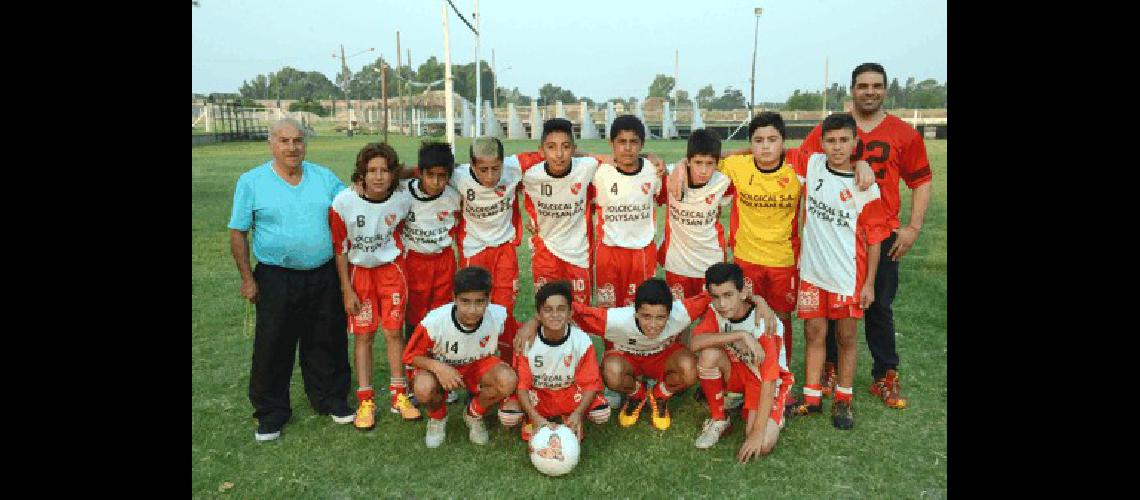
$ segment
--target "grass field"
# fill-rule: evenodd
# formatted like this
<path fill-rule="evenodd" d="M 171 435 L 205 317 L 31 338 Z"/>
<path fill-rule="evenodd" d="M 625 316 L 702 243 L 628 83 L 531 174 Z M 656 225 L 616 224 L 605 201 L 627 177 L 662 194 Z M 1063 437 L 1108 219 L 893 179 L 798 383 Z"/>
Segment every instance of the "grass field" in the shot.
<path fill-rule="evenodd" d="M 614 417 L 602 428 L 588 423 L 580 465 L 568 477 L 548 478 L 533 470 L 517 431 L 507 432 L 490 416 L 491 443 L 482 447 L 469 443 L 459 403 L 451 405 L 446 444 L 431 451 L 423 446 L 424 422 L 404 423 L 390 413 L 379 413 L 377 429 L 366 434 L 315 414 L 304 396 L 299 368 L 294 369 L 292 392 L 293 416 L 279 441 L 256 443 L 252 435 L 256 426 L 247 392 L 253 333 L 243 323 L 252 312 L 238 294 L 239 278 L 229 252 L 227 228 L 235 182 L 241 173 L 271 158 L 265 142 L 216 144 L 192 148 L 192 495 L 285 498 L 453 497 L 524 498 L 553 495 L 576 498 L 597 495 L 613 498 L 676 497 L 945 497 L 947 484 L 946 375 L 946 199 L 947 157 L 945 140 L 929 140 L 926 145 L 934 174 L 933 194 L 922 234 L 900 267 L 900 292 L 894 304 L 903 387 L 912 407 L 904 411 L 888 410 L 868 392 L 871 360 L 862 337 L 855 383 L 856 428 L 845 433 L 830 425 L 830 401 L 825 402 L 824 416 L 790 419 L 772 456 L 742 466 L 733 459 L 743 439 L 739 424 L 711 450 L 696 450 L 692 444 L 708 411 L 691 398 L 692 388 L 672 398 L 673 427 L 662 433 L 651 428 L 645 415 L 635 427 L 621 430 Z M 346 180 L 359 147 L 378 136 L 311 138 L 306 159 L 328 167 Z M 521 288 L 515 313 L 521 321 L 533 316 L 533 292 L 529 279 L 529 248 L 519 248 Z M 684 156 L 685 141 L 650 141 L 645 149 L 671 162 Z M 793 370 L 800 384 L 803 378 L 803 326 L 796 320 Z M 417 139 L 390 135 L 391 142 L 406 163 L 414 163 Z M 382 336 L 375 347 L 374 386 L 385 387 L 387 374 Z M 504 141 L 508 154 L 534 148 L 535 141 Z M 579 148 L 593 152 L 610 152 L 607 141 L 587 140 Z M 904 185 L 901 220 L 909 221 L 910 196 Z M 467 161 L 467 140 L 458 140 L 459 160 Z M 725 143 L 726 150 L 744 145 L 743 140 Z"/>

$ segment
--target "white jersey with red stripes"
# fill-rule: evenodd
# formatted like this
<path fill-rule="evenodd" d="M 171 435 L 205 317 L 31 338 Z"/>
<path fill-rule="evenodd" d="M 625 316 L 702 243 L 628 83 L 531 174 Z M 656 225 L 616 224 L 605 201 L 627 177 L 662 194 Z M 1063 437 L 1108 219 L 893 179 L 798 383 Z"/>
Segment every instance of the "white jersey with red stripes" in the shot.
<path fill-rule="evenodd" d="M 719 219 L 721 209 L 731 204 L 732 181 L 720 172 L 714 172 L 709 181 L 701 187 L 693 188 L 686 186 L 679 201 L 669 196 L 665 232 L 659 251 L 664 257 L 662 264 L 667 271 L 678 275 L 695 278 L 703 278 L 705 271 L 712 265 L 726 260 L 726 241 L 724 228 Z"/>
<path fill-rule="evenodd" d="M 459 164 L 449 182 L 460 194 L 462 206 L 462 218 L 458 232 L 462 254 L 468 257 L 472 256 L 487 248 L 509 243 L 517 244 L 521 236 L 521 219 L 515 201 L 517 188 L 522 178 L 522 172 L 518 158 L 515 155 L 504 157 L 500 179 L 494 187 L 485 187 L 478 182 L 469 164 Z"/>
<path fill-rule="evenodd" d="M 639 158 L 639 167 L 635 173 L 624 173 L 612 164 L 600 164 L 591 184 L 596 197 L 597 212 L 595 237 L 602 243 L 609 246 L 633 249 L 641 249 L 646 247 L 654 240 L 656 228 L 655 215 L 656 198 L 663 184 L 653 165 L 644 158 Z"/>
<path fill-rule="evenodd" d="M 539 163 L 529 168 L 523 175 L 523 184 L 525 192 L 525 208 L 530 217 L 538 225 L 538 234 L 533 236 L 542 240 L 549 251 L 560 259 L 573 265 L 584 268 L 589 266 L 589 245 L 587 237 L 587 224 L 585 212 L 587 207 L 589 186 L 599 166 L 597 161 L 589 157 L 574 157 L 568 171 L 559 176 L 553 175 L 547 168 L 546 162 Z"/>
<path fill-rule="evenodd" d="M 335 249 L 338 254 L 347 254 L 348 262 L 354 265 L 371 268 L 390 263 L 400 256 L 403 250 L 397 227 L 409 213 L 412 199 L 398 184 L 386 199 L 380 200 L 369 200 L 347 187 L 334 198 L 330 208 L 330 221 Z"/>
<path fill-rule="evenodd" d="M 864 207 L 880 198 L 879 185 L 873 184 L 867 191 L 860 191 L 856 186 L 853 172 L 841 172 L 830 169 L 825 154 L 815 153 L 807 161 L 805 174 L 801 179 L 805 192 L 805 218 L 800 258 L 798 263 L 801 278 L 820 288 L 836 294 L 855 297 L 866 271 L 867 229 L 879 230 L 879 227 L 870 228 L 863 212 Z M 883 239 L 872 236 L 872 241 Z"/>
<path fill-rule="evenodd" d="M 428 352 L 431 358 L 454 366 L 467 364 L 493 355 L 498 347 L 498 338 L 504 332 L 505 322 L 510 319 L 505 308 L 493 303 L 488 304 L 480 324 L 472 330 L 462 327 L 454 315 L 455 303 L 450 303 L 429 312 L 420 323 L 430 341 L 428 346 Z"/>
<path fill-rule="evenodd" d="M 659 336 L 651 338 L 644 334 L 636 320 L 634 305 L 611 308 L 603 308 L 587 306 L 574 302 L 571 305 L 573 313 L 572 319 L 585 331 L 599 335 L 613 344 L 614 349 L 631 354 L 645 356 L 659 353 L 676 341 L 678 335 L 682 332 L 697 318 L 701 316 L 710 303 L 710 297 L 703 293 L 695 297 L 682 300 L 674 300 L 665 327 Z"/>
<path fill-rule="evenodd" d="M 560 342 L 551 344 L 541 336 L 541 325 L 530 349 L 522 353 L 532 377 L 531 388 L 554 390 L 568 387 L 576 382 L 575 377 L 580 364 L 585 356 L 596 356 L 592 343 L 586 333 L 573 325 L 569 325 L 569 334 Z"/>
<path fill-rule="evenodd" d="M 460 216 L 459 193 L 448 184 L 441 193 L 435 196 L 429 196 L 421 190 L 419 179 L 409 179 L 401 182 L 411 200 L 411 208 L 403 227 L 401 234 L 403 243 L 408 250 L 423 254 L 436 254 L 452 246 L 452 232 L 456 225 Z"/>
<path fill-rule="evenodd" d="M 727 333 L 737 331 L 743 331 L 749 333 L 759 341 L 764 335 L 765 323 L 762 317 L 757 324 L 756 316 L 757 312 L 755 305 L 749 304 L 750 308 L 748 313 L 741 319 L 734 321 L 727 317 L 722 315 L 710 306 L 709 310 L 714 316 L 718 329 L 718 333 Z M 776 321 L 777 332 L 775 340 L 779 348 L 778 363 L 781 371 L 789 372 L 786 349 L 783 337 L 786 333 L 782 322 Z M 745 363 L 754 369 L 758 364 L 751 353 L 738 348 L 734 343 L 723 346 L 729 352 L 731 361 Z"/>

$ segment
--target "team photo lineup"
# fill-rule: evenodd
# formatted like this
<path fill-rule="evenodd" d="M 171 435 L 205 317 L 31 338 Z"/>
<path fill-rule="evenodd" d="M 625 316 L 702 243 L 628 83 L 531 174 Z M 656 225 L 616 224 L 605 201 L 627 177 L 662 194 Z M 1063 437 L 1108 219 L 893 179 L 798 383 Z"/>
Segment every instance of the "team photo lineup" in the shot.
<path fill-rule="evenodd" d="M 787 130 L 779 112 L 756 112 L 747 126 L 748 147 L 725 151 L 715 130 L 696 129 L 688 137 L 684 158 L 672 164 L 643 151 L 648 125 L 634 115 L 618 115 L 608 132 L 609 151 L 581 151 L 571 121 L 557 117 L 535 124 L 542 132 L 532 150 L 509 155 L 495 136 L 476 137 L 465 151 L 431 140 L 422 141 L 415 158 L 401 158 L 387 142 L 370 142 L 358 150 L 349 180 L 306 158 L 306 127 L 289 117 L 273 123 L 268 137 L 272 160 L 246 170 L 235 183 L 228 230 L 242 297 L 252 305 L 256 317 L 248 392 L 259 442 L 280 439 L 292 414 L 289 393 L 298 344 L 305 392 L 315 411 L 361 431 L 383 433 L 388 426 L 423 426 L 423 442 L 405 443 L 408 451 L 457 445 L 447 434 L 449 412 L 460 411 L 471 444 L 489 443 L 488 423 L 509 428 L 540 472 L 555 476 L 569 473 L 592 440 L 590 427 L 647 425 L 668 435 L 676 408 L 696 404 L 707 414 L 692 446 L 747 463 L 778 452 L 781 431 L 803 419 L 828 419 L 836 432 L 860 432 L 852 402 L 857 390 L 892 410 L 905 410 L 892 304 L 899 290 L 899 264 L 918 238 L 931 194 L 932 172 L 921 133 L 882 107 L 888 81 L 885 67 L 865 62 L 851 70 L 852 112 L 828 114 L 798 147 L 786 147 Z M 854 388 L 860 323 L 873 361 L 870 387 Z M 522 278 L 534 284 L 533 310 L 515 310 Z M 736 427 L 745 436 L 739 448 L 726 450 L 716 444 Z M 899 221 L 901 183 L 912 193 L 908 220 Z M 793 320 L 803 334 L 803 354 L 793 352 Z M 388 372 L 374 373 L 374 351 L 382 351 Z M 520 269 L 519 253 L 529 252 L 529 269 Z M 664 207 L 664 231 L 658 234 L 658 207 Z"/>

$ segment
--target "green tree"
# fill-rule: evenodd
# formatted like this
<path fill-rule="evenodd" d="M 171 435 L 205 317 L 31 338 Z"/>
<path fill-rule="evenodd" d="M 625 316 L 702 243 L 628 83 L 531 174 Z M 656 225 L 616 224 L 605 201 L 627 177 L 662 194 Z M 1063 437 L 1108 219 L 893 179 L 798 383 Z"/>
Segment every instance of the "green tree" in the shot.
<path fill-rule="evenodd" d="M 789 111 L 798 110 L 813 111 L 820 110 L 822 106 L 822 97 L 820 92 L 802 92 L 798 89 L 787 99 L 784 109 Z"/>
<path fill-rule="evenodd" d="M 676 90 L 676 104 L 691 104 L 691 100 L 689 98 L 688 92 L 681 90 Z"/>
<path fill-rule="evenodd" d="M 299 111 L 311 112 L 323 117 L 328 115 L 330 113 L 329 109 L 322 106 L 321 104 L 310 99 L 302 99 L 291 103 L 288 108 L 288 111 L 292 112 Z"/>
<path fill-rule="evenodd" d="M 715 98 L 716 92 L 711 84 L 700 89 L 697 94 L 696 97 L 697 104 L 702 107 L 708 107 L 709 103 Z"/>
<path fill-rule="evenodd" d="M 566 104 L 579 102 L 578 100 L 570 90 L 561 88 L 550 83 L 546 83 L 539 91 L 540 105 L 552 105 L 556 101 L 560 101 Z"/>
<path fill-rule="evenodd" d="M 745 108 L 747 107 L 746 101 L 741 90 L 734 89 L 730 86 L 725 88 L 724 92 L 721 96 L 709 101 L 708 108 L 722 110 L 731 110 Z"/>
<path fill-rule="evenodd" d="M 675 84 L 674 78 L 658 73 L 651 84 L 650 83 L 648 97 L 654 97 L 669 98 L 669 95 Z"/>
<path fill-rule="evenodd" d="M 271 98 L 269 92 L 269 81 L 266 75 L 259 74 L 250 81 L 243 81 L 238 93 L 243 97 L 253 99 L 267 99 Z"/>

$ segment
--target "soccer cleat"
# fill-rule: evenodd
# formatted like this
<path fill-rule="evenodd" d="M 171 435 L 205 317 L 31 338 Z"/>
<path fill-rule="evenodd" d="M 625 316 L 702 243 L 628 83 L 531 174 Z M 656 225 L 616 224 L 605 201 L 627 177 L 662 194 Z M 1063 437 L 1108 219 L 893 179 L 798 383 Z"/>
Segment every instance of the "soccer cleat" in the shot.
<path fill-rule="evenodd" d="M 356 412 L 350 409 L 346 403 L 342 402 L 338 404 L 339 408 L 335 409 L 329 413 L 333 421 L 338 424 L 346 424 L 353 423 L 356 417 Z"/>
<path fill-rule="evenodd" d="M 905 409 L 908 405 L 908 400 L 901 395 L 901 389 L 899 385 L 897 371 L 892 369 L 887 371 L 884 377 L 876 380 L 872 385 L 870 389 L 871 393 L 879 397 L 887 407 L 897 409 Z"/>
<path fill-rule="evenodd" d="M 257 430 L 255 432 L 255 440 L 261 442 L 275 440 L 279 438 L 281 434 L 281 430 L 282 426 L 274 426 L 263 423 L 259 423 Z"/>
<path fill-rule="evenodd" d="M 459 398 L 458 391 L 448 391 L 446 398 L 446 403 L 449 404 L 456 402 Z"/>
<path fill-rule="evenodd" d="M 626 397 L 618 416 L 620 427 L 629 427 L 635 424 L 638 420 L 641 410 L 645 403 L 645 399 L 638 400 Z"/>
<path fill-rule="evenodd" d="M 604 396 L 608 403 L 611 408 L 615 409 L 621 407 L 623 398 L 621 394 L 608 388 L 604 389 Z"/>
<path fill-rule="evenodd" d="M 484 445 L 488 443 L 489 439 L 489 435 L 482 417 L 475 417 L 464 411 L 464 419 L 469 429 L 469 438 L 472 443 L 479 445 Z"/>
<path fill-rule="evenodd" d="M 730 421 L 726 416 L 726 420 L 720 420 L 706 419 L 703 425 L 703 429 L 695 441 L 695 447 L 699 449 L 708 449 L 717 443 L 722 435 L 725 434 L 730 427 Z"/>
<path fill-rule="evenodd" d="M 822 404 L 816 405 L 809 405 L 804 403 L 796 406 L 792 411 L 792 415 L 802 416 L 806 416 L 812 414 L 818 414 L 822 413 Z"/>
<path fill-rule="evenodd" d="M 433 419 L 429 418 L 427 422 L 427 429 L 425 437 L 425 443 L 428 448 L 438 448 L 443 442 L 446 435 L 446 423 L 447 419 L 446 417 L 442 419 Z"/>
<path fill-rule="evenodd" d="M 361 401 L 355 415 L 353 424 L 358 430 L 365 431 L 371 431 L 375 426 L 375 404 L 372 398 Z"/>
<path fill-rule="evenodd" d="M 529 442 L 534 433 L 534 425 L 531 421 L 527 420 L 521 427 L 521 437 L 524 442 Z"/>
<path fill-rule="evenodd" d="M 832 397 L 835 391 L 837 375 L 835 363 L 826 362 L 823 371 L 821 385 L 821 397 Z"/>
<path fill-rule="evenodd" d="M 832 422 L 835 427 L 842 430 L 849 430 L 853 428 L 854 424 L 854 416 L 850 401 L 837 400 L 833 402 L 832 413 Z"/>
<path fill-rule="evenodd" d="M 651 409 L 651 425 L 655 428 L 662 431 L 668 429 L 671 425 L 671 416 L 667 406 L 667 400 L 663 400 L 658 402 L 652 393 L 648 393 L 648 399 Z"/>
<path fill-rule="evenodd" d="M 420 411 L 415 406 L 407 395 L 402 393 L 396 393 L 391 409 L 391 413 L 399 413 L 404 420 L 419 420 L 422 416 Z"/>

